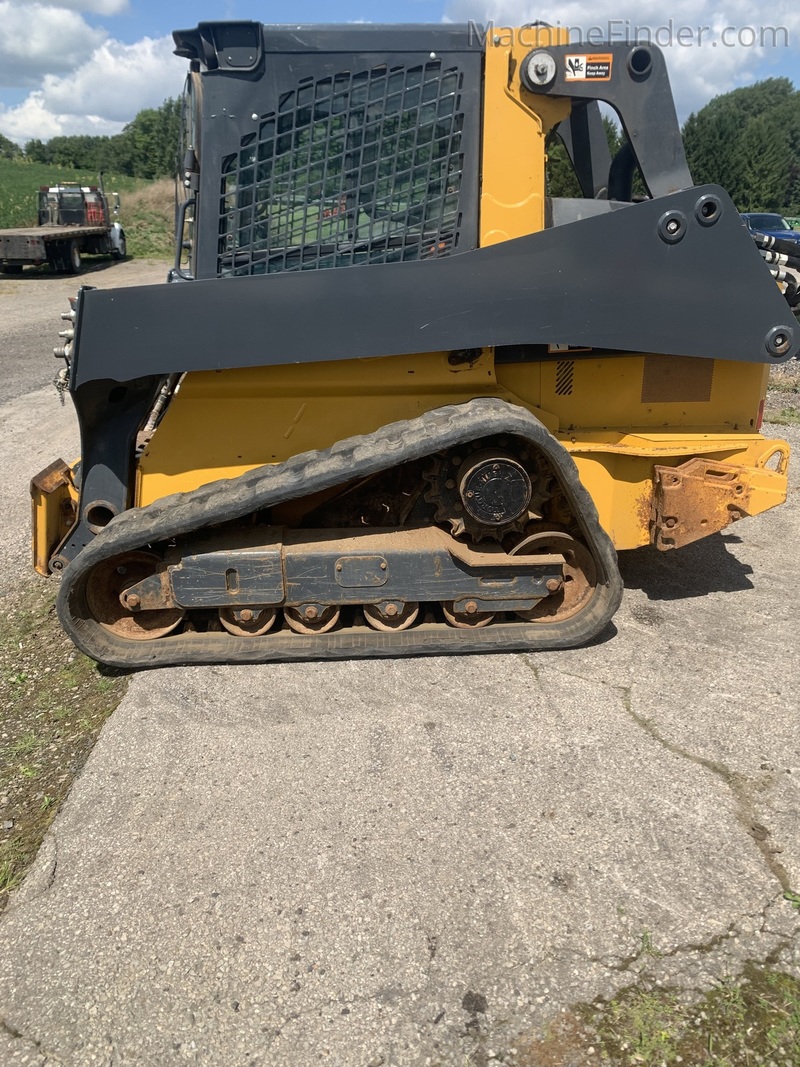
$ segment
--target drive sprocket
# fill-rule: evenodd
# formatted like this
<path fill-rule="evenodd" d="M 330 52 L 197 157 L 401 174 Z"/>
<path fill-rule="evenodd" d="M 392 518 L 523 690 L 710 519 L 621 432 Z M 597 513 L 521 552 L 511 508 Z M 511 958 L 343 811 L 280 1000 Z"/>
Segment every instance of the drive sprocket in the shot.
<path fill-rule="evenodd" d="M 542 510 L 552 494 L 554 478 L 546 460 L 527 443 L 505 436 L 481 439 L 436 455 L 423 473 L 426 483 L 424 499 L 435 506 L 435 521 L 450 528 L 451 534 L 478 542 L 488 539 L 502 541 L 508 534 L 521 533 L 530 522 L 542 519 Z"/>

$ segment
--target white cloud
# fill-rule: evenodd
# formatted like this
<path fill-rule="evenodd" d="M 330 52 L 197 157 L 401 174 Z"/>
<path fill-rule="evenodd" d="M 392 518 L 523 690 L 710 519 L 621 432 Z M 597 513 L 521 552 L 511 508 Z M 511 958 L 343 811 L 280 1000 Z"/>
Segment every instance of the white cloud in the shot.
<path fill-rule="evenodd" d="M 160 106 L 166 98 L 178 96 L 182 90 L 186 63 L 172 54 L 173 43 L 170 36 L 157 39 L 146 38 L 132 45 L 126 45 L 114 40 L 106 40 L 70 75 L 47 74 L 42 81 L 41 88 L 31 93 L 20 105 L 0 111 L 0 132 L 21 144 L 32 139 L 46 140 L 54 136 L 76 134 L 115 134 L 143 108 Z"/>
<path fill-rule="evenodd" d="M 592 27 L 598 27 L 612 39 L 620 40 L 638 29 L 653 34 L 665 53 L 679 117 L 683 120 L 713 97 L 762 77 L 784 74 L 791 77 L 800 64 L 800 8 L 786 0 L 777 0 L 768 6 L 762 6 L 763 15 L 754 14 L 754 4 L 742 0 L 692 0 L 676 0 L 666 8 L 654 0 L 617 0 L 610 15 L 598 15 L 596 5 L 578 0 L 568 0 L 556 8 L 552 23 L 586 32 Z M 531 0 L 503 0 L 488 7 L 483 0 L 449 0 L 446 9 L 446 20 L 456 22 L 478 21 L 484 24 L 490 19 L 498 26 L 519 26 L 548 16 Z M 769 27 L 786 31 L 777 33 L 778 46 L 773 46 Z M 679 27 L 689 27 L 691 32 L 682 34 L 683 44 L 678 43 Z"/>
<path fill-rule="evenodd" d="M 119 122 L 128 122 L 144 107 L 160 106 L 165 98 L 180 95 L 187 63 L 173 55 L 174 44 L 170 36 L 157 39 L 145 38 L 129 46 L 110 39 L 96 49 L 89 60 L 69 76 L 45 76 L 41 93 L 48 109 L 58 113 L 71 115 L 94 114 Z"/>
<path fill-rule="evenodd" d="M 36 139 L 46 141 L 55 136 L 87 134 L 92 135 L 113 135 L 121 132 L 124 123 L 110 121 L 95 115 L 80 115 L 58 114 L 49 110 L 45 103 L 43 94 L 37 91 L 30 94 L 23 103 L 14 108 L 4 110 L 0 109 L 0 132 L 11 139 L 23 145 L 29 140 Z"/>
<path fill-rule="evenodd" d="M 50 7 L 35 3 L 22 4 L 9 0 L 0 0 L 0 86 L 37 86 L 46 73 L 63 73 L 71 70 L 87 59 L 106 36 L 104 31 L 92 28 L 76 13 L 56 7 Z"/>
<path fill-rule="evenodd" d="M 129 6 L 128 0 L 54 0 L 54 7 L 108 16 L 121 14 L 127 10 Z M 34 6 L 37 0 L 16 0 L 26 7 Z"/>

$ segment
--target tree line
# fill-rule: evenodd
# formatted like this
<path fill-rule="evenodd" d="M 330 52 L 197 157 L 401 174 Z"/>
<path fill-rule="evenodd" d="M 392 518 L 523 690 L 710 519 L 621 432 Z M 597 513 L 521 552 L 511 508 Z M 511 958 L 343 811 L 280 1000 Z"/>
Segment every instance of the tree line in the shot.
<path fill-rule="evenodd" d="M 119 135 L 109 136 L 75 135 L 54 137 L 45 142 L 36 138 L 26 143 L 24 149 L 0 133 L 0 157 L 20 161 L 29 161 L 87 171 L 107 171 L 128 176 L 149 179 L 175 176 L 180 165 L 179 154 L 181 107 L 181 99 L 168 99 L 158 108 L 141 110 Z"/>
<path fill-rule="evenodd" d="M 714 184 L 723 186 L 740 211 L 771 211 L 793 216 L 800 215 L 800 94 L 788 78 L 772 78 L 718 96 L 697 112 L 690 115 L 682 129 L 683 142 L 690 171 L 696 185 Z M 562 145 L 550 149 L 549 191 L 552 196 L 579 196 L 578 185 Z M 625 138 L 614 122 L 604 116 L 604 124 L 612 158 Z M 639 174 L 634 179 L 634 194 L 644 195 L 646 190 Z"/>
<path fill-rule="evenodd" d="M 698 184 L 717 183 L 725 188 L 740 211 L 772 211 L 795 216 L 800 214 L 800 95 L 788 78 L 772 78 L 719 96 L 687 120 L 683 129 L 685 150 L 694 181 Z"/>
<path fill-rule="evenodd" d="M 788 78 L 771 78 L 717 97 L 687 119 L 682 131 L 688 163 L 696 184 L 718 184 L 727 190 L 740 211 L 765 210 L 800 216 L 800 95 Z M 23 149 L 0 133 L 0 157 L 96 171 L 104 170 L 145 179 L 174 176 L 179 168 L 181 99 L 167 99 L 159 108 L 142 110 L 117 136 L 57 136 L 46 142 L 30 140 Z M 579 195 L 574 175 L 561 146 L 552 146 L 549 173 L 550 194 L 556 196 Z M 613 122 L 604 120 L 612 154 L 620 146 L 621 134 Z"/>

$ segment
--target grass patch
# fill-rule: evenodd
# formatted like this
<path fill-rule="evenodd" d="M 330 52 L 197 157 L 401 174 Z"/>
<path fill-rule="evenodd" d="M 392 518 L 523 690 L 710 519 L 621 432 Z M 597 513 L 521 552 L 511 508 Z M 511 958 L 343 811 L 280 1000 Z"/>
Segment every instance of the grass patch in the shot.
<path fill-rule="evenodd" d="M 36 580 L 24 583 L 22 590 L 0 601 L 0 911 L 6 905 L 9 894 L 22 879 L 60 805 L 85 762 L 102 725 L 124 694 L 126 683 L 122 673 L 102 668 L 77 651 L 60 628 L 54 609 L 55 583 Z"/>
<path fill-rule="evenodd" d="M 733 1067 L 761 1063 L 794 1065 L 800 1062 L 800 982 L 788 974 L 766 970 L 749 965 L 741 977 L 722 981 L 699 1002 L 690 1004 L 673 991 L 646 992 L 638 989 L 628 990 L 600 1010 L 593 1020 L 597 1026 L 600 1048 L 611 1062 L 650 1065 L 679 1063 Z"/>
<path fill-rule="evenodd" d="M 771 375 L 769 383 L 769 390 L 779 393 L 786 393 L 796 395 L 800 394 L 800 386 L 797 380 L 800 374 L 786 373 L 783 377 L 779 377 L 775 374 Z"/>
<path fill-rule="evenodd" d="M 172 260 L 174 256 L 175 238 L 175 199 L 174 184 L 171 180 L 163 179 L 145 185 L 127 195 L 122 202 L 121 219 L 125 231 L 129 256 Z"/>
<path fill-rule="evenodd" d="M 764 415 L 764 421 L 777 425 L 800 425 L 800 361 L 792 360 L 788 363 L 771 369 L 769 380 Z"/>
<path fill-rule="evenodd" d="M 694 1067 L 794 1067 L 800 1063 L 800 980 L 783 972 L 748 964 L 741 976 L 724 980 L 699 1000 L 690 1001 L 679 990 L 629 987 L 612 999 L 579 1006 L 557 1020 L 544 1036 L 528 1042 L 517 1041 L 517 1067 L 563 1067 L 571 1063 L 595 1063 L 618 1067 L 672 1067 L 682 1064 Z"/>
<path fill-rule="evenodd" d="M 0 228 L 36 225 L 38 210 L 38 193 L 40 186 L 64 182 L 78 182 L 83 185 L 98 185 L 98 173 L 65 167 L 31 162 L 0 159 Z M 122 200 L 124 194 L 129 194 L 151 183 L 139 179 L 108 173 L 104 173 L 104 185 L 108 194 L 119 192 Z"/>
<path fill-rule="evenodd" d="M 767 408 L 765 411 L 765 421 L 777 425 L 800 425 L 800 407 L 788 406 L 790 407 L 784 407 L 779 410 Z"/>

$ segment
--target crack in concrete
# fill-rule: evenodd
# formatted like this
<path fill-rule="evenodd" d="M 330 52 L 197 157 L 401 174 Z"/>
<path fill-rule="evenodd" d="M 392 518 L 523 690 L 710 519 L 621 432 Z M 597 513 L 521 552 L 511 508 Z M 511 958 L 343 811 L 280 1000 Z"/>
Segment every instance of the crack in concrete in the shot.
<path fill-rule="evenodd" d="M 754 799 L 775 787 L 775 777 L 771 774 L 766 782 L 757 782 L 731 769 L 722 762 L 699 755 L 664 737 L 652 721 L 634 710 L 632 688 L 602 681 L 601 686 L 620 695 L 623 708 L 630 718 L 655 742 L 673 755 L 711 773 L 725 784 L 733 796 L 735 819 L 760 851 L 765 866 L 781 887 L 781 892 L 768 900 L 755 915 L 745 913 L 736 921 L 730 923 L 727 930 L 714 935 L 705 942 L 689 942 L 653 955 L 654 959 L 678 959 L 682 956 L 708 955 L 728 942 L 742 935 L 740 924 L 744 918 L 755 922 L 759 933 L 775 940 L 776 944 L 766 958 L 766 965 L 774 965 L 783 950 L 793 943 L 797 930 L 788 933 L 769 928 L 769 913 L 783 902 L 783 893 L 791 889 L 789 874 L 770 846 L 768 828 L 762 826 L 756 817 Z M 651 953 L 642 946 L 637 952 L 618 959 L 582 956 L 578 953 L 561 954 L 598 965 L 611 972 L 620 974 L 633 973 L 636 963 Z M 530 655 L 524 655 L 524 661 L 532 672 L 541 691 L 546 694 L 547 688 L 540 670 Z M 585 682 L 586 678 L 579 673 L 556 669 L 554 673 Z"/>
<path fill-rule="evenodd" d="M 19 1041 L 32 1048 L 41 1059 L 40 1067 L 63 1067 L 62 1061 L 42 1047 L 41 1041 L 27 1035 L 9 1022 L 5 1016 L 0 1019 L 0 1029 L 15 1041 Z"/>
<path fill-rule="evenodd" d="M 714 774 L 729 788 L 736 802 L 736 818 L 750 838 L 756 843 L 768 869 L 786 892 L 792 888 L 788 873 L 766 842 L 770 832 L 758 822 L 752 809 L 752 793 L 764 793 L 775 786 L 774 775 L 765 783 L 755 782 L 744 775 L 731 770 L 724 763 L 695 754 L 664 737 L 650 719 L 636 712 L 633 706 L 633 688 L 599 680 L 600 686 L 620 695 L 623 708 L 632 720 L 659 745 L 677 757 Z M 542 691 L 546 693 L 546 685 L 531 655 L 524 655 L 523 658 L 535 677 Z M 576 680 L 586 682 L 586 677 L 579 673 L 555 669 L 553 673 Z M 763 838 L 759 836 L 758 830 L 767 830 Z"/>
<path fill-rule="evenodd" d="M 43 887 L 38 895 L 43 895 L 51 889 L 55 882 L 59 861 L 59 847 L 57 834 L 51 828 L 49 835 L 52 846 L 52 856 L 49 868 L 46 873 L 43 880 Z"/>
<path fill-rule="evenodd" d="M 773 776 L 767 783 L 754 782 L 744 775 L 731 770 L 724 763 L 695 754 L 663 736 L 651 720 L 634 710 L 632 687 L 616 685 L 610 682 L 600 681 L 602 687 L 621 695 L 622 706 L 631 719 L 658 744 L 677 757 L 714 774 L 730 789 L 736 803 L 736 818 L 749 837 L 757 845 L 767 867 L 785 892 L 793 888 L 786 868 L 775 858 L 775 852 L 768 846 L 769 831 L 757 821 L 753 807 L 753 794 L 766 792 L 776 784 Z M 546 694 L 546 686 L 540 672 L 531 655 L 527 654 L 522 657 L 533 674 L 542 692 Z M 577 680 L 587 682 L 586 677 L 578 673 L 556 669 L 554 673 Z"/>
<path fill-rule="evenodd" d="M 683 955 L 702 954 L 709 954 L 728 941 L 735 938 L 740 932 L 735 922 L 731 922 L 726 931 L 714 935 L 704 942 L 688 942 L 663 951 L 642 945 L 636 952 L 623 957 L 585 956 L 576 952 L 559 954 L 558 960 L 572 959 L 576 964 L 588 962 L 597 965 L 614 974 L 626 974 L 634 972 L 635 965 L 641 960 L 651 959 L 655 961 L 677 959 Z"/>
<path fill-rule="evenodd" d="M 672 754 L 715 775 L 728 787 L 734 799 L 736 819 L 759 850 L 766 866 L 785 892 L 791 889 L 789 874 L 767 844 L 767 835 L 754 834 L 753 829 L 760 826 L 753 809 L 752 790 L 756 787 L 746 776 L 733 771 L 722 762 L 698 755 L 665 738 L 651 720 L 637 713 L 633 706 L 632 688 L 612 686 L 622 695 L 622 705 L 626 712 L 647 735 Z"/>
<path fill-rule="evenodd" d="M 590 958 L 590 962 L 597 964 L 612 972 L 619 973 L 629 973 L 640 960 L 649 958 L 654 960 L 667 959 L 675 959 L 684 954 L 709 954 L 728 941 L 736 937 L 739 931 L 735 922 L 731 922 L 726 931 L 714 935 L 704 942 L 688 942 L 663 951 L 643 944 L 636 952 L 612 962 L 610 958 L 594 957 Z"/>

